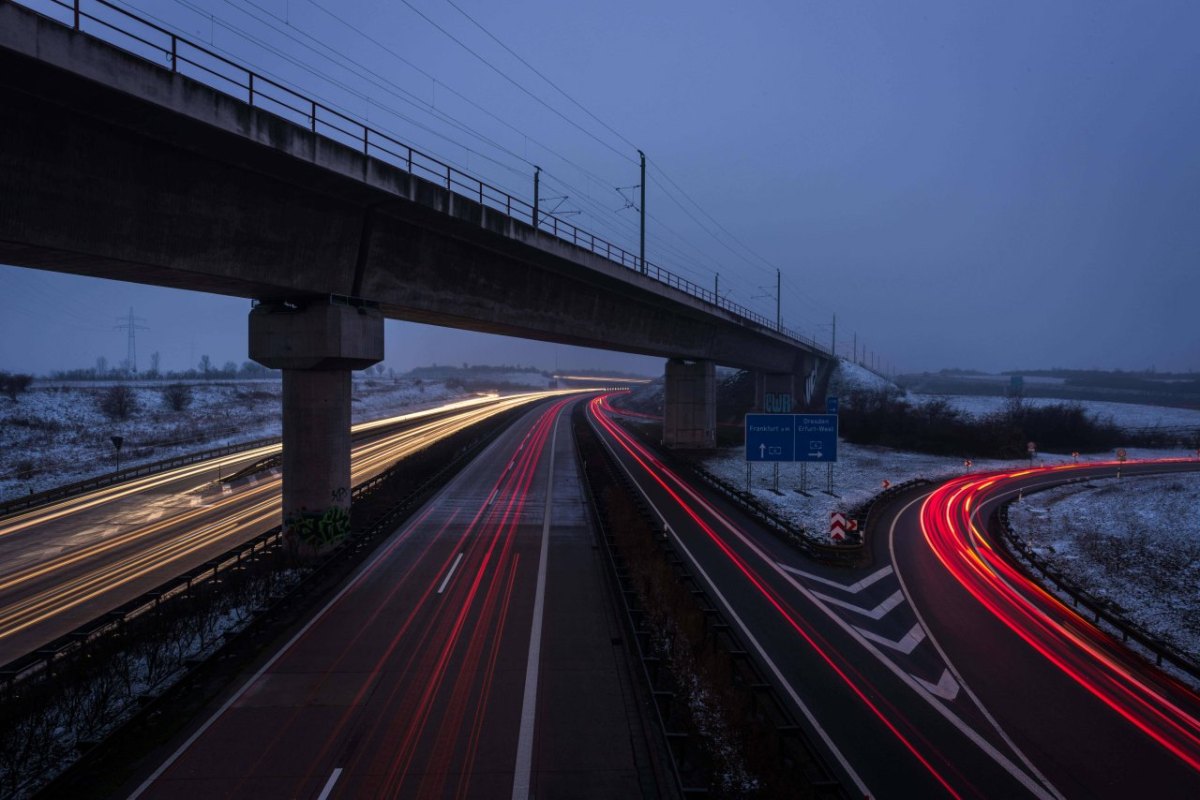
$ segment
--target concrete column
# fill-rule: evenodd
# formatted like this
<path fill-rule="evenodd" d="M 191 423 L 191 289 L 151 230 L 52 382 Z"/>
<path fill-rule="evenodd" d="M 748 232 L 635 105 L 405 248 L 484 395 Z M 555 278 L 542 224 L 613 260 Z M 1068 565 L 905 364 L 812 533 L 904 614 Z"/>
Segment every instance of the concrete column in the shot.
<path fill-rule="evenodd" d="M 350 424 L 351 388 L 350 369 L 313 370 L 283 369 L 283 444 L 282 463 L 284 520 L 288 520 L 298 513 L 322 513 L 332 506 L 348 509 L 350 501 Z"/>
<path fill-rule="evenodd" d="M 665 446 L 678 449 L 710 449 L 715 447 L 716 411 L 716 385 L 714 364 L 708 361 L 686 362 L 681 359 L 671 359 L 666 363 L 665 382 L 663 442 Z"/>
<path fill-rule="evenodd" d="M 351 370 L 368 367 L 383 359 L 383 317 L 377 310 L 319 300 L 306 303 L 259 304 L 250 313 L 250 358 L 266 366 L 283 370 L 283 521 L 289 526 L 302 517 L 318 518 L 335 508 L 348 509 L 350 502 L 350 440 Z"/>

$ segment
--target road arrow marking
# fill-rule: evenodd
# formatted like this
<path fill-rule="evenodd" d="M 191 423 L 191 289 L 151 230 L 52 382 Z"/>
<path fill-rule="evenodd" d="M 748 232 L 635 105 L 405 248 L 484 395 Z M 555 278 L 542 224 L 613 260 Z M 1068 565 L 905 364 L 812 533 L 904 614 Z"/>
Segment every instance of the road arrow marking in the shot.
<path fill-rule="evenodd" d="M 803 578 L 814 581 L 851 593 L 855 594 L 872 585 L 878 581 L 892 574 L 893 570 L 891 565 L 886 566 L 856 583 L 848 586 L 838 582 L 815 574 L 809 573 L 779 562 L 779 566 L 786 571 Z"/>
<path fill-rule="evenodd" d="M 851 603 L 819 593 L 813 592 L 814 596 L 833 604 L 866 616 L 874 620 L 879 620 L 890 611 L 904 602 L 904 596 L 902 591 L 898 590 L 873 609 L 866 609 Z"/>
<path fill-rule="evenodd" d="M 760 458 L 765 458 L 766 446 L 765 444 L 760 444 Z"/>
<path fill-rule="evenodd" d="M 956 697 L 959 691 L 959 685 L 950 674 L 949 670 L 944 669 L 936 686 L 910 673 L 910 676 L 931 693 L 948 701 L 953 701 Z"/>
<path fill-rule="evenodd" d="M 855 626 L 856 630 L 866 638 L 906 655 L 910 654 L 925 637 L 925 633 L 919 623 L 914 625 L 906 635 L 898 641 L 894 641 L 866 629 Z"/>

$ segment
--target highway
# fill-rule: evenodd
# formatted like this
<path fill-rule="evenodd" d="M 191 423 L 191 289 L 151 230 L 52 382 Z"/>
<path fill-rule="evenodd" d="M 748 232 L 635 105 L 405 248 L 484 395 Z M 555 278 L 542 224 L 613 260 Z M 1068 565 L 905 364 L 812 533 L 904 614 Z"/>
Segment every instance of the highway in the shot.
<path fill-rule="evenodd" d="M 532 409 L 505 432 L 387 541 L 338 594 L 163 760 L 132 794 L 144 798 L 277 797 L 543 797 L 608 798 L 655 795 L 639 783 L 637 747 L 615 652 L 620 630 L 611 616 L 578 477 L 569 419 L 570 399 L 558 399 Z"/>
<path fill-rule="evenodd" d="M 1200 797 L 1200 696 L 1131 653 L 1125 646 L 1016 569 L 995 540 L 987 521 L 998 506 L 1025 493 L 1074 479 L 1112 477 L 1119 467 L 1128 475 L 1200 469 L 1196 461 L 1163 461 L 1085 466 L 1067 466 L 963 477 L 909 500 L 881 521 L 896 572 L 911 603 L 920 610 L 922 623 L 954 671 L 956 681 L 982 698 L 998 722 L 1060 792 L 1066 797 Z"/>
<path fill-rule="evenodd" d="M 281 480 L 277 470 L 225 484 L 217 480 L 280 451 L 278 444 L 134 479 L 0 520 L 0 664 L 6 664 L 164 582 L 279 524 Z M 543 399 L 545 392 L 498 398 L 477 398 L 397 417 L 355 425 L 351 483 L 356 485 L 387 468 L 405 455 L 493 415 Z"/>
<path fill-rule="evenodd" d="M 1106 661 L 1108 683 L 1095 692 L 1030 641 L 1031 620 L 987 603 L 959 581 L 983 554 L 1008 583 L 1016 583 L 1014 573 L 996 566 L 1003 559 L 979 533 L 971 534 L 969 547 L 954 543 L 966 520 L 978 521 L 992 507 L 953 488 L 915 493 L 877 527 L 892 535 L 875 536 L 874 564 L 859 570 L 835 569 L 805 560 L 733 508 L 707 497 L 616 423 L 603 398 L 588 405 L 593 424 L 669 530 L 671 537 L 763 663 L 851 792 L 871 797 L 1200 797 L 1196 734 L 1200 705 L 1194 693 L 1123 656 L 1118 644 L 1097 655 L 1103 635 L 1082 632 L 1092 627 L 1041 593 L 1044 614 L 1060 619 L 1056 653 L 1078 665 L 1091 659 Z M 1135 709 L 1124 714 L 1110 706 L 1122 680 L 1126 689 L 1119 702 Z M 1064 480 L 1044 472 L 1013 479 Z M 943 511 L 950 498 L 957 499 L 956 512 Z"/>

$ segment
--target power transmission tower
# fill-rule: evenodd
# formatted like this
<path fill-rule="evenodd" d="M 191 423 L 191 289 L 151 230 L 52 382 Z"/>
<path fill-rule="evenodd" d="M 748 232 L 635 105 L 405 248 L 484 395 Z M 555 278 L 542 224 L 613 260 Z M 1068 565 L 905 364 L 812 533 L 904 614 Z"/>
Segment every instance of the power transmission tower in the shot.
<path fill-rule="evenodd" d="M 115 330 L 124 330 L 128 331 L 127 350 L 127 364 L 131 374 L 137 374 L 136 353 L 136 330 L 150 330 L 145 324 L 146 320 L 140 317 L 135 317 L 132 306 L 127 317 L 118 317 Z"/>

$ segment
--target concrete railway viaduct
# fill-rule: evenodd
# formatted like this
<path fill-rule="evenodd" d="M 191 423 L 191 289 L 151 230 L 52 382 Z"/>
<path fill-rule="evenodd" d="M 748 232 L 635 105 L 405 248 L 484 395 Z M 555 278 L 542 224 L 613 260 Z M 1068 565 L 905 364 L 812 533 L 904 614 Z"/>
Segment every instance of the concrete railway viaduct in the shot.
<path fill-rule="evenodd" d="M 383 359 L 383 319 L 390 318 L 667 358 L 664 443 L 681 448 L 712 447 L 715 427 L 715 364 L 756 371 L 760 400 L 768 392 L 788 393 L 801 404 L 813 403 L 832 361 L 824 349 L 626 252 L 267 79 L 202 55 L 202 49 L 146 24 L 133 53 L 9 2 L 0 2 L 0 263 L 242 297 L 257 301 L 249 315 L 250 358 L 284 372 L 284 515 L 348 502 L 349 462 L 350 373 Z"/>

